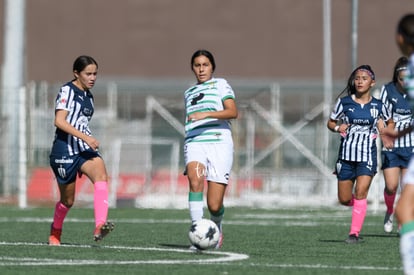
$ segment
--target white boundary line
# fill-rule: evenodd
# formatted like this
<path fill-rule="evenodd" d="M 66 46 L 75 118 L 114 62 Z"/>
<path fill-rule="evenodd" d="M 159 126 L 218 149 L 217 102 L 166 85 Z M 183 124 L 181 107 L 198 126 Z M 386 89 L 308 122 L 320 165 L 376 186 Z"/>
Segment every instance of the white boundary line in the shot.
<path fill-rule="evenodd" d="M 157 251 L 179 253 L 200 253 L 221 256 L 220 258 L 182 260 L 142 260 L 124 261 L 102 260 L 68 259 L 68 260 L 48 258 L 21 257 L 0 257 L 0 266 L 45 266 L 64 265 L 71 266 L 94 265 L 133 265 L 156 264 L 198 264 L 227 263 L 237 261 L 245 260 L 250 257 L 245 254 L 217 251 L 210 251 L 194 252 L 193 250 L 185 249 L 160 248 L 152 247 L 137 247 L 115 246 L 100 246 L 98 248 L 124 250 L 149 251 Z M 288 269 L 292 268 L 309 269 L 357 270 L 390 271 L 402 271 L 402 267 L 398 268 L 375 266 L 334 266 L 317 264 L 313 265 L 301 264 L 262 264 L 248 263 L 249 266 L 254 266 L 274 268 L 284 268 Z M 48 244 L 42 243 L 10 242 L 0 242 L 0 246 L 48 246 Z M 61 247 L 92 248 L 97 247 L 92 245 L 66 245 L 59 246 Z"/>
<path fill-rule="evenodd" d="M 0 257 L 0 266 L 36 266 L 69 265 L 120 265 L 143 264 L 206 264 L 227 262 L 244 260 L 249 258 L 249 256 L 245 254 L 217 251 L 209 251 L 195 252 L 189 249 L 179 249 L 165 248 L 147 247 L 149 248 L 141 247 L 111 246 L 99 246 L 100 248 L 107 249 L 125 250 L 156 251 L 182 253 L 199 253 L 222 256 L 218 258 L 202 259 L 178 260 L 139 260 L 129 261 L 95 260 L 71 259 L 67 260 L 48 258 L 32 258 L 24 257 L 20 258 L 16 257 Z M 0 246 L 49 246 L 44 243 L 8 242 L 0 242 Z M 88 245 L 61 245 L 61 247 L 92 248 L 96 246 Z"/>
<path fill-rule="evenodd" d="M 86 265 L 129 265 L 160 264 L 210 264 L 214 263 L 229 264 L 232 262 L 244 260 L 250 258 L 246 254 L 209 250 L 200 253 L 221 256 L 217 258 L 203 259 L 177 260 L 139 260 L 129 261 L 93 260 L 75 259 L 67 260 L 46 258 L 12 257 L 0 257 L 0 266 L 38 266 L 71 265 L 77 266 Z M 356 270 L 387 271 L 402 271 L 402 267 L 370 266 L 334 266 L 319 264 L 310 265 L 306 264 L 299 264 L 295 265 L 280 263 L 265 263 L 261 264 L 253 263 L 248 263 L 248 266 L 260 266 L 264 267 L 288 269 L 292 268 L 311 269 Z M 196 253 L 195 251 L 187 249 L 159 248 L 153 247 L 137 247 L 115 246 L 98 246 L 101 248 L 125 250 L 156 251 L 160 251 L 176 253 Z M 267 225 L 276 223 L 280 223 L 279 219 L 298 219 L 297 215 L 258 215 L 265 221 L 251 221 L 256 225 Z M 115 222 L 140 223 L 184 223 L 188 220 L 174 220 L 130 219 L 126 220 L 120 219 Z M 0 223 L 12 221 L 25 222 L 50 222 L 51 218 L 17 217 L 15 218 L 0 218 Z M 45 243 L 7 242 L 0 242 L 0 246 L 49 246 Z M 91 222 L 94 219 L 86 219 L 68 218 L 67 221 L 76 223 Z M 94 248 L 94 245 L 71 245 L 65 244 L 60 247 Z M 246 225 L 246 221 L 228 221 L 227 224 L 235 224 Z M 339 211 L 335 216 L 341 217 L 345 215 Z M 318 223 L 326 223 L 324 216 Z M 302 219 L 309 216 L 305 214 L 298 216 Z M 241 218 L 246 215 L 240 215 Z M 305 226 L 312 226 L 310 224 Z"/>
<path fill-rule="evenodd" d="M 371 266 L 359 266 L 355 265 L 349 266 L 332 266 L 321 264 L 316 264 L 312 265 L 308 264 L 258 264 L 251 264 L 251 266 L 265 267 L 284 268 L 288 269 L 291 268 L 313 269 L 332 269 L 336 271 L 337 270 L 362 270 L 383 271 L 401 271 L 404 269 L 401 267 L 394 267 L 396 268 L 391 267 Z"/>

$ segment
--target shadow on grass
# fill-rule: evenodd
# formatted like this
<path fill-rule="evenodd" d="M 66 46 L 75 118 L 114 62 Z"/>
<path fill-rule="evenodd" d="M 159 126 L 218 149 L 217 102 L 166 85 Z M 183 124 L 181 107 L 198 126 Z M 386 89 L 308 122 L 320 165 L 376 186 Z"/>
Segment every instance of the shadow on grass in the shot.
<path fill-rule="evenodd" d="M 162 243 L 158 245 L 160 245 L 160 246 L 173 248 L 184 249 L 189 249 L 190 245 L 189 244 L 185 245 L 179 244 L 168 244 Z"/>
<path fill-rule="evenodd" d="M 360 236 L 366 240 L 365 238 L 399 238 L 399 234 L 397 233 L 384 233 L 380 234 L 361 234 Z M 345 240 L 326 239 L 320 239 L 317 241 L 321 242 L 330 243 L 345 243 Z"/>
<path fill-rule="evenodd" d="M 361 236 L 369 237 L 382 238 L 399 238 L 399 234 L 397 233 L 384 233 L 380 234 L 361 234 Z"/>
<path fill-rule="evenodd" d="M 342 240 L 324 240 L 320 239 L 317 241 L 321 242 L 332 243 L 345 243 L 345 241 L 341 239 Z"/>

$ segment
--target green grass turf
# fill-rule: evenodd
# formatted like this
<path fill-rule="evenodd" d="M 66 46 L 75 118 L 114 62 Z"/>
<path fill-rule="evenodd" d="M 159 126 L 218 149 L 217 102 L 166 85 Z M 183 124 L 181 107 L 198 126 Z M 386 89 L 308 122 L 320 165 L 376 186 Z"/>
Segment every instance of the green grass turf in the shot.
<path fill-rule="evenodd" d="M 382 215 L 368 212 L 362 233 L 365 243 L 353 245 L 344 243 L 349 228 L 351 213 L 350 209 L 343 208 L 323 209 L 286 209 L 268 210 L 248 208 L 226 208 L 224 224 L 224 244 L 221 250 L 212 250 L 208 253 L 194 253 L 188 251 L 189 243 L 187 236 L 189 226 L 189 217 L 188 210 L 128 209 L 110 209 L 109 218 L 116 223 L 114 231 L 100 243 L 94 243 L 92 234 L 94 229 L 93 210 L 89 208 L 79 208 L 75 207 L 70 211 L 65 223 L 62 238 L 63 247 L 50 247 L 46 245 L 53 212 L 52 208 L 19 209 L 11 207 L 0 207 L 0 274 L 159 274 L 337 274 L 402 274 L 401 262 L 399 252 L 399 238 L 396 233 L 388 234 L 383 232 Z M 233 259 L 246 255 L 247 259 Z"/>

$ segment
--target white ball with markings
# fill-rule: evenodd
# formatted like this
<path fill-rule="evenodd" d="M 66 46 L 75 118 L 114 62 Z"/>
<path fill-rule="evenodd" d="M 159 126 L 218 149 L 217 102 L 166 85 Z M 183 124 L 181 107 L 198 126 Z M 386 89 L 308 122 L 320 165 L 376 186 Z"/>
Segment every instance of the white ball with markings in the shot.
<path fill-rule="evenodd" d="M 205 249 L 215 248 L 219 240 L 219 236 L 220 234 L 219 229 L 216 224 L 212 221 L 208 219 L 202 219 L 193 223 L 190 228 L 188 235 L 190 241 L 192 245 L 201 250 L 207 250 Z"/>

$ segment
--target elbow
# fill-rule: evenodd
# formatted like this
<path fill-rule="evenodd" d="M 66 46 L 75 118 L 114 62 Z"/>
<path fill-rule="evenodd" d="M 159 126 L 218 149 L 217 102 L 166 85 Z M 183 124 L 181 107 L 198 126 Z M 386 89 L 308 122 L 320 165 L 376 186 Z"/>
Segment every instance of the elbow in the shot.
<path fill-rule="evenodd" d="M 54 122 L 54 126 L 57 128 L 62 128 L 63 125 L 61 121 L 57 119 L 55 119 Z"/>
<path fill-rule="evenodd" d="M 57 120 L 55 118 L 54 122 L 54 126 L 58 128 L 59 126 L 59 124 Z"/>

